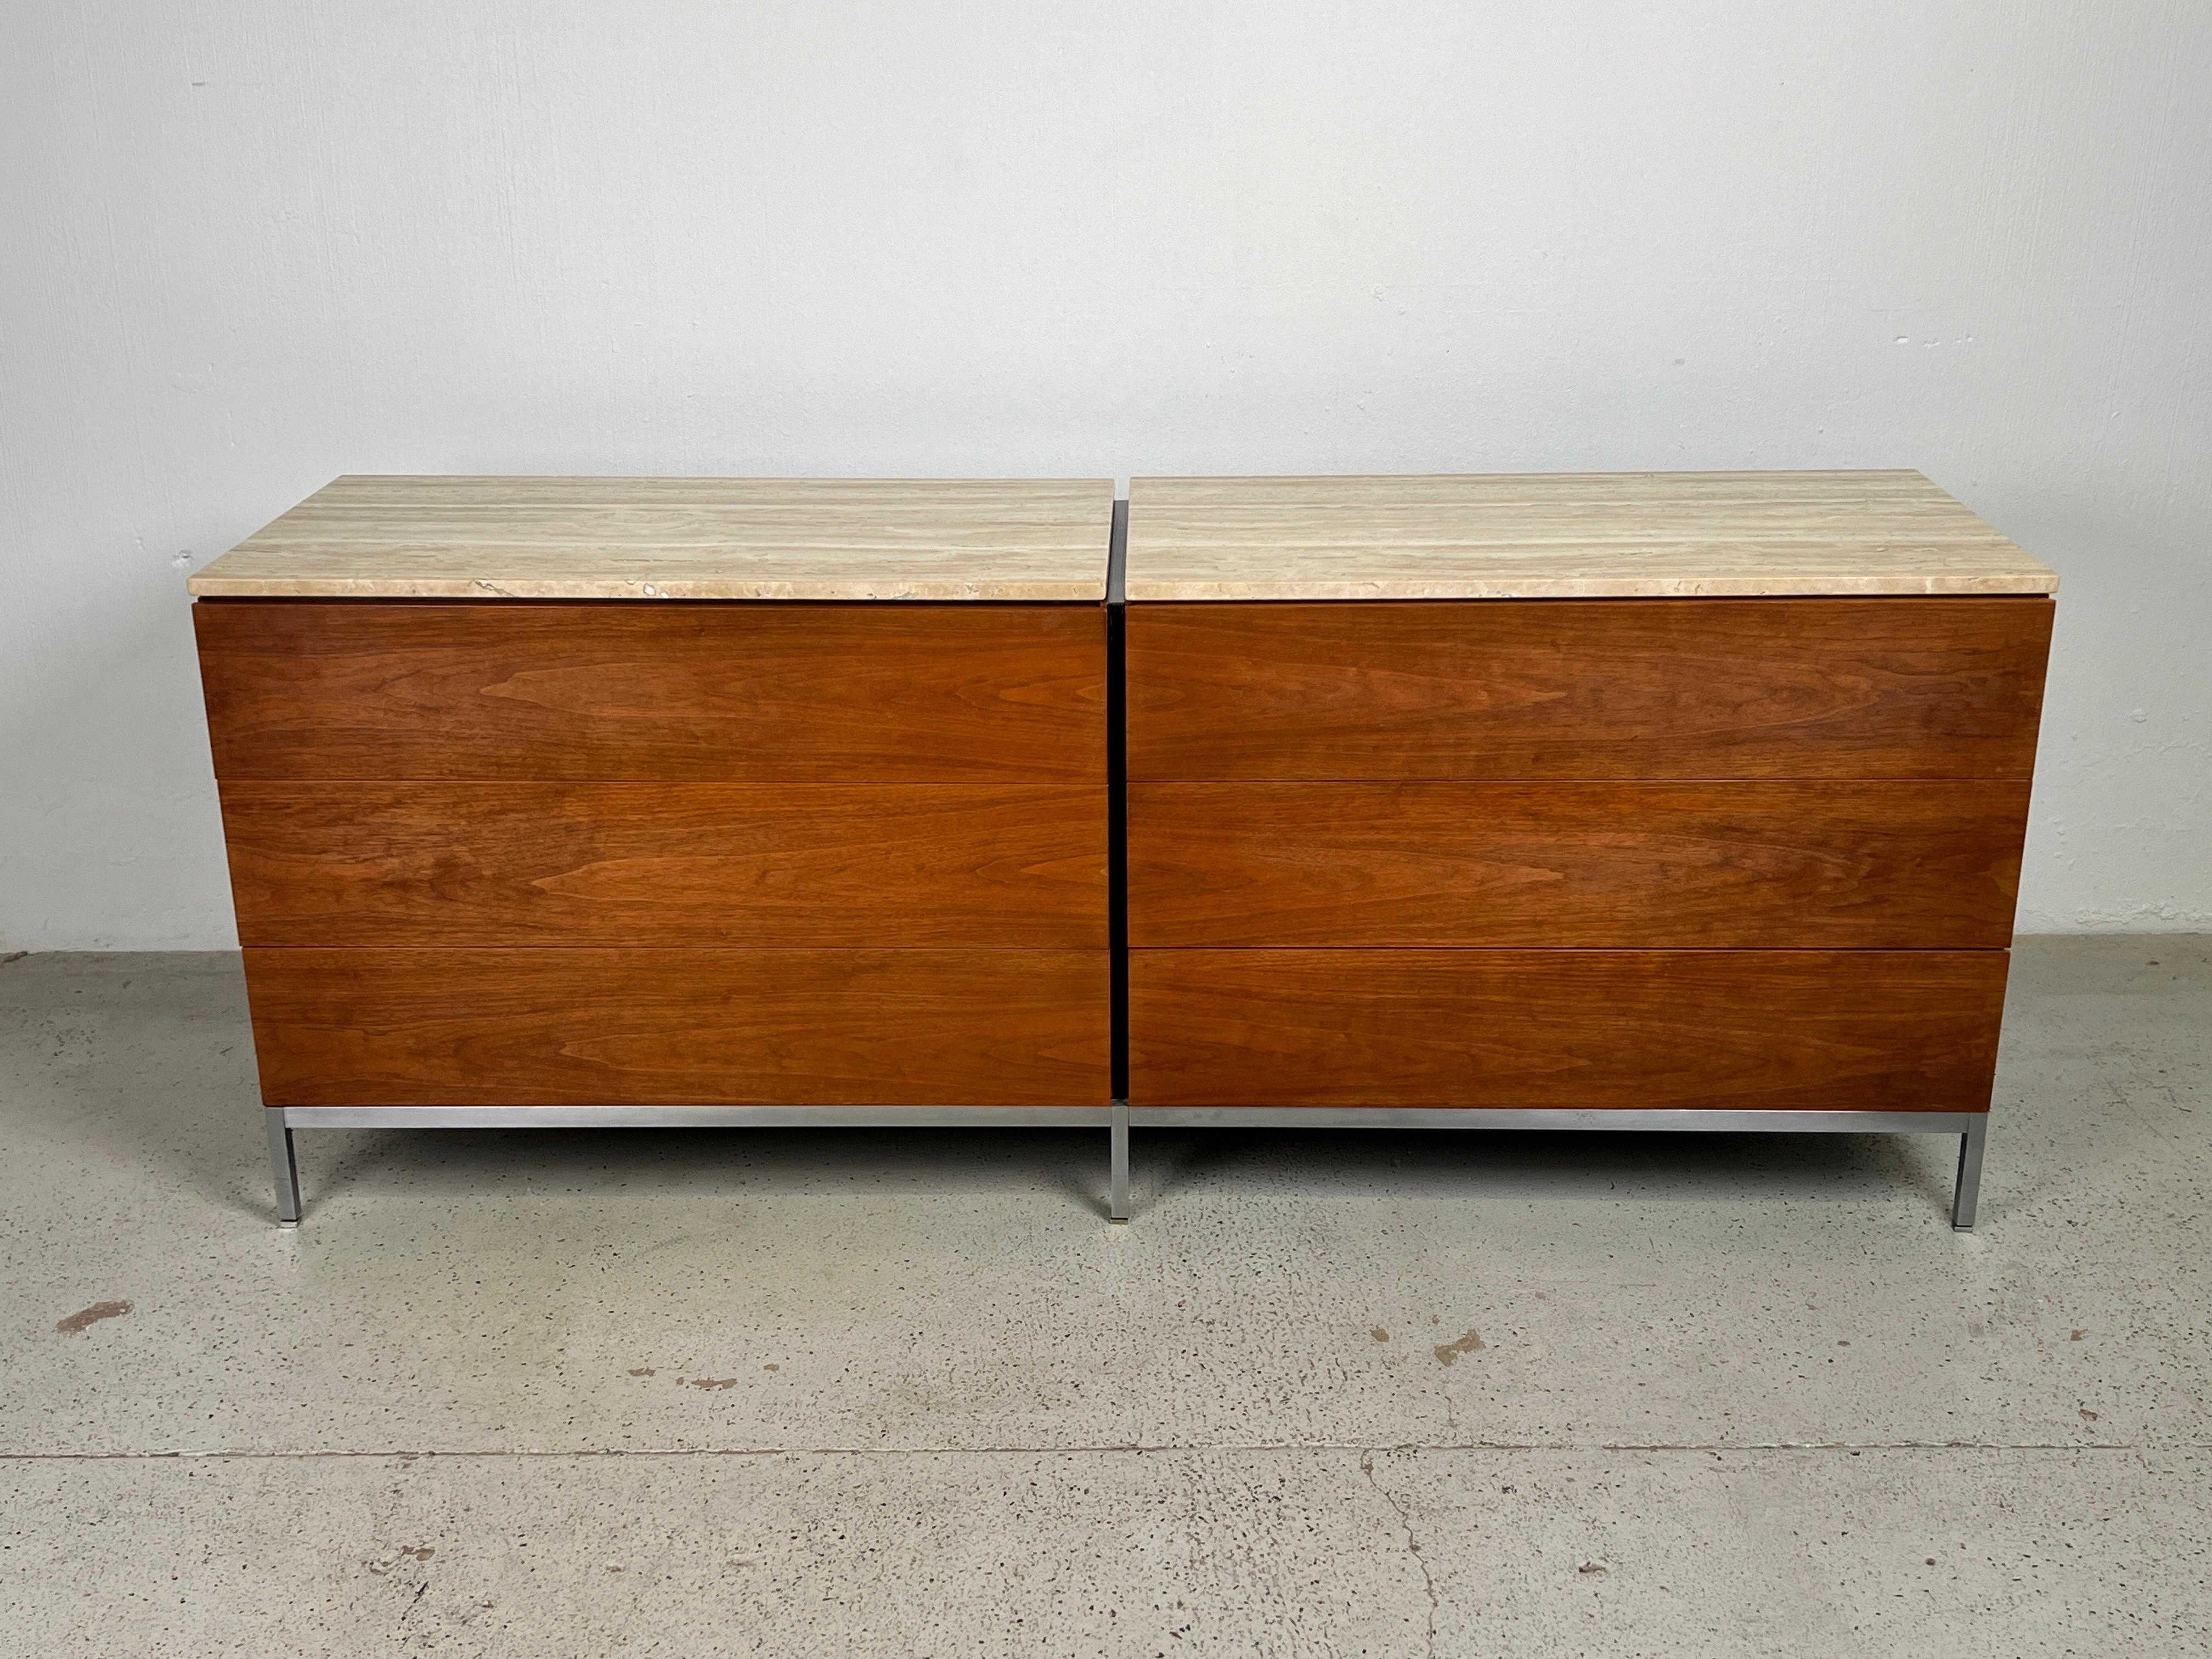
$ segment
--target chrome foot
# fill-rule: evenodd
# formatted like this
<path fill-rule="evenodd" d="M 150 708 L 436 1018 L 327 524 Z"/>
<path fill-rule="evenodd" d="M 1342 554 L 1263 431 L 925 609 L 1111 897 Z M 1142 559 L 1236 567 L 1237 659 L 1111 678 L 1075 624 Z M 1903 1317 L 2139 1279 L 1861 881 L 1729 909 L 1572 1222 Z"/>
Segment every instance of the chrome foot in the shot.
<path fill-rule="evenodd" d="M 1109 1137 L 1110 1158 L 1109 1218 L 1115 1223 L 1127 1222 L 1129 1218 L 1129 1109 L 1127 1101 L 1118 1100 L 1112 1103 Z"/>
<path fill-rule="evenodd" d="M 264 1108 L 264 1111 L 275 1189 L 278 1224 L 296 1227 L 301 1217 L 298 1176 L 292 1131 L 286 1124 L 282 1108 Z"/>
<path fill-rule="evenodd" d="M 1971 1231 L 1974 1227 L 1987 1127 L 1987 1113 L 1976 1115 L 1972 1127 L 1963 1133 L 1954 1193 L 1953 1226 L 1956 1231 Z"/>

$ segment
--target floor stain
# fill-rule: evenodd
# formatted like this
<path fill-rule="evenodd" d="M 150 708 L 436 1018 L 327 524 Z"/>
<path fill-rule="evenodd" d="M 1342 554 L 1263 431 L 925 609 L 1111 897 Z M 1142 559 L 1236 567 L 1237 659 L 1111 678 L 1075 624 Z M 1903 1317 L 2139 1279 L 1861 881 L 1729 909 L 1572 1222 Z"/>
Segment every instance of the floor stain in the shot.
<path fill-rule="evenodd" d="M 628 1375 L 634 1377 L 649 1377 L 657 1374 L 657 1368 L 647 1366 L 631 1369 L 628 1371 Z"/>
<path fill-rule="evenodd" d="M 734 1377 L 724 1379 L 701 1378 L 678 1379 L 679 1384 L 709 1390 L 726 1389 L 735 1386 L 740 1379 Z"/>
<path fill-rule="evenodd" d="M 1486 1346 L 1475 1330 L 1468 1329 L 1458 1339 L 1452 1342 L 1437 1346 L 1433 1350 L 1438 1361 L 1447 1366 L 1452 1365 L 1461 1355 L 1481 1351 Z"/>
<path fill-rule="evenodd" d="M 1387 1342 L 1389 1339 L 1389 1332 L 1382 1327 L 1377 1326 L 1371 1328 L 1370 1334 L 1373 1340 L 1379 1342 Z"/>
<path fill-rule="evenodd" d="M 428 1560 L 435 1553 L 434 1547 L 410 1547 L 402 1546 L 395 1556 L 386 1561 L 368 1561 L 363 1564 L 368 1572 L 374 1576 L 387 1576 L 395 1568 L 409 1561 Z"/>
<path fill-rule="evenodd" d="M 2080 1408 L 2080 1416 L 2084 1419 L 2090 1422 L 2094 1422 L 2100 1419 L 2100 1413 L 2087 1408 Z"/>
<path fill-rule="evenodd" d="M 1586 1561 L 1577 1568 L 1578 1573 L 1585 1575 L 1605 1575 L 1608 1570 L 1604 1565 L 1592 1561 Z"/>
<path fill-rule="evenodd" d="M 55 1328 L 59 1333 L 70 1334 L 81 1334 L 94 1322 L 129 1314 L 134 1304 L 125 1300 L 112 1300 L 96 1303 L 57 1322 Z"/>
<path fill-rule="evenodd" d="M 2081 1328 L 2072 1329 L 2069 1340 L 2077 1342 L 2082 1340 L 2086 1334 L 2086 1329 Z"/>

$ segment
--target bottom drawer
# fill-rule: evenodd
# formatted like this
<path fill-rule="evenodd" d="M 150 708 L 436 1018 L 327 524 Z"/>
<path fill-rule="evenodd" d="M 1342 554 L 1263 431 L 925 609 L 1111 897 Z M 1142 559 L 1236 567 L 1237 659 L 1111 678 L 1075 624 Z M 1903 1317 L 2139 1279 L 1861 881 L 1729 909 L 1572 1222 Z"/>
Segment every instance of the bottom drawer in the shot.
<path fill-rule="evenodd" d="M 2005 951 L 1140 950 L 1130 953 L 1130 1099 L 1134 1105 L 1304 1105 L 1971 1111 L 1989 1106 L 2008 966 Z"/>
<path fill-rule="evenodd" d="M 264 1099 L 270 1105 L 466 1104 L 1101 1104 L 1109 1100 L 1109 958 L 1105 951 L 774 949 L 248 949 L 245 958 Z"/>

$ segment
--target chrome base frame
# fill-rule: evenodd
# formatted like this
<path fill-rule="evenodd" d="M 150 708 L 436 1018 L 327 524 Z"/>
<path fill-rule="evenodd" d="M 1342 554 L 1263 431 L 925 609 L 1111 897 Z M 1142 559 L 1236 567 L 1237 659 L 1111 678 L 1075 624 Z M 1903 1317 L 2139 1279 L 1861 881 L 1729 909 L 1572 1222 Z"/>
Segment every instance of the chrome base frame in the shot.
<path fill-rule="evenodd" d="M 1958 1134 L 1961 1142 L 1952 1215 L 1954 1230 L 1970 1231 L 1974 1225 L 1989 1114 L 1816 1110 L 1247 1107 L 1142 1107 L 1119 1100 L 1099 1107 L 618 1106 L 320 1106 L 264 1108 L 280 1224 L 297 1225 L 301 1208 L 293 1131 L 305 1127 L 1107 1127 L 1109 1133 L 1109 1219 L 1124 1223 L 1130 1217 L 1130 1133 L 1132 1127 L 1366 1128 L 1860 1133 L 1930 1133 Z"/>
<path fill-rule="evenodd" d="M 301 1211 L 293 1132 L 301 1128 L 909 1127 L 1104 1127 L 1109 1131 L 1109 1218 L 1120 1223 L 1128 1219 L 1128 1112 L 1126 1101 L 1105 1106 L 1045 1107 L 987 1106 L 769 1106 L 764 1105 L 606 1106 L 300 1106 L 264 1108 L 280 1226 L 298 1225 Z"/>
<path fill-rule="evenodd" d="M 1972 1231 L 1975 1219 L 1989 1114 L 1983 1112 L 1723 1109 L 1563 1109 L 1231 1107 L 1138 1107 L 1128 1109 L 1133 1124 L 1148 1127 L 1382 1128 L 1803 1133 L 1951 1133 L 1961 1137 L 1951 1224 L 1958 1231 Z"/>

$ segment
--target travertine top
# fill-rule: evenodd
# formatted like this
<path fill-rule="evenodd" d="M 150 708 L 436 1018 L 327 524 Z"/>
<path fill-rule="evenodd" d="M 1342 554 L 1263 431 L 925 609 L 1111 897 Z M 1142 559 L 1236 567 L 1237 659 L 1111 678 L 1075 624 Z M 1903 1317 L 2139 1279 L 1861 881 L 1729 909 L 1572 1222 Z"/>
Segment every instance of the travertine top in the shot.
<path fill-rule="evenodd" d="M 1131 487 L 1125 594 L 1130 601 L 2053 593 L 2058 577 L 1919 473 L 1910 471 L 1242 478 L 1136 478 Z"/>
<path fill-rule="evenodd" d="M 1103 600 L 1115 491 L 1111 481 L 906 481 L 350 476 L 340 477 L 193 575 L 189 591 L 205 597 L 288 597 L 891 600 Z"/>

